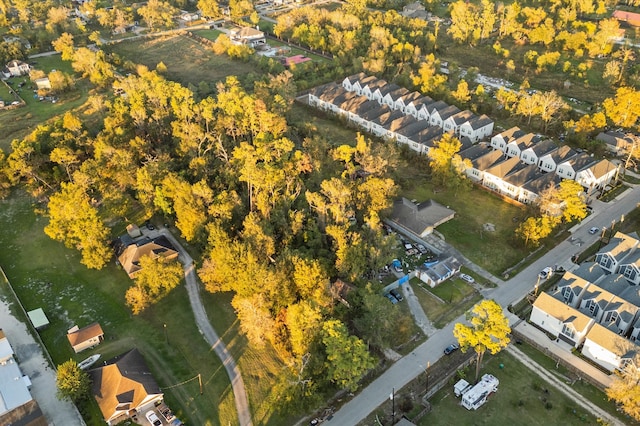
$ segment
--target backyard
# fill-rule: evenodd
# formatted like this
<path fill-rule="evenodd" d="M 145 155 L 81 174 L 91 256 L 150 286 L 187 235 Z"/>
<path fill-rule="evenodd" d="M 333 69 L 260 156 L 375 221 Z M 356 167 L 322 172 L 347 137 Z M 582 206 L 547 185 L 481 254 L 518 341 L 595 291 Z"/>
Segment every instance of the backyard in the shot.
<path fill-rule="evenodd" d="M 432 289 L 423 283 L 417 278 L 413 278 L 410 282 L 417 298 L 429 319 L 435 327 L 441 328 L 465 312 L 483 297 L 473 288 L 457 277 L 453 277 Z"/>
<path fill-rule="evenodd" d="M 40 334 L 55 363 L 59 364 L 71 358 L 79 361 L 97 352 L 102 354 L 101 360 L 106 360 L 136 346 L 142 352 L 161 388 L 165 389 L 165 398 L 178 417 L 190 424 L 226 425 L 237 421 L 233 396 L 227 375 L 219 360 L 204 340 L 194 322 L 185 288 L 181 286 L 174 290 L 167 298 L 138 316 L 133 316 L 124 304 L 124 292 L 131 282 L 124 272 L 112 263 L 101 271 L 89 270 L 80 264 L 79 253 L 52 240 L 42 232 L 47 220 L 33 213 L 32 199 L 22 194 L 15 194 L 8 199 L 0 201 L 0 243 L 4 248 L 0 254 L 0 263 L 25 309 L 43 308 L 51 323 Z M 67 329 L 76 324 L 82 327 L 94 321 L 99 322 L 105 332 L 105 341 L 97 348 L 75 355 L 66 338 Z M 96 403 L 92 403 L 84 417 L 88 424 L 100 424 L 102 419 Z M 213 311 L 229 311 L 228 299 L 217 297 L 206 300 Z M 197 379 L 180 386 L 175 386 L 198 375 L 202 375 L 204 394 L 200 395 Z M 2 286 L 0 290 L 4 299 L 11 298 L 8 288 Z M 13 312 L 24 321 L 24 317 L 14 304 Z M 224 334 L 224 330 L 215 324 L 217 330 Z"/>

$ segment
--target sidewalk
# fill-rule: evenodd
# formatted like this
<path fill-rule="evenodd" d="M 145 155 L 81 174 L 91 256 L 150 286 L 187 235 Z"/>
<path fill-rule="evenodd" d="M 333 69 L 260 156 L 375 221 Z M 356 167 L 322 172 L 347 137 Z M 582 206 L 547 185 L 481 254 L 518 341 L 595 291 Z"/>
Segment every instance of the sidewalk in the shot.
<path fill-rule="evenodd" d="M 592 413 L 597 417 L 607 422 L 608 425 L 624 426 L 624 423 L 598 407 L 585 398 L 544 368 L 534 361 L 513 345 L 508 345 L 506 350 L 528 368 L 537 374 L 543 379 L 560 390 L 585 410 Z"/>
<path fill-rule="evenodd" d="M 519 333 L 544 346 L 549 352 L 553 353 L 556 357 L 560 358 L 597 382 L 604 388 L 609 387 L 612 382 L 612 377 L 606 374 L 599 369 L 593 366 L 582 359 L 572 354 L 568 345 L 563 342 L 558 342 L 549 339 L 547 335 L 535 327 L 529 324 L 525 321 L 522 321 L 516 326 L 512 328 Z M 510 323 L 512 319 L 510 316 Z"/>

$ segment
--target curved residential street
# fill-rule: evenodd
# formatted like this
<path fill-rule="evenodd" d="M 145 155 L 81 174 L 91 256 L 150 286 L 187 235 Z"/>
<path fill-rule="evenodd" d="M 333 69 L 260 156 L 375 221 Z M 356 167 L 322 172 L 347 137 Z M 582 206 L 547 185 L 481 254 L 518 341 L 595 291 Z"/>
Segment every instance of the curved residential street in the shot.
<path fill-rule="evenodd" d="M 498 287 L 481 291 L 486 299 L 493 299 L 503 307 L 508 316 L 507 306 L 519 300 L 534 288 L 538 274 L 545 266 L 570 264 L 570 258 L 595 242 L 600 237 L 588 233 L 590 227 L 608 227 L 619 222 L 621 217 L 638 206 L 640 199 L 640 185 L 633 185 L 630 189 L 618 196 L 614 201 L 607 203 L 596 201 L 592 204 L 593 214 L 574 227 L 571 231 L 572 236 L 550 250 L 515 276 L 505 281 L 493 278 Z M 388 400 L 390 392 L 394 389 L 398 390 L 423 373 L 426 365 L 433 364 L 442 356 L 444 348 L 455 341 L 452 331 L 457 322 L 466 322 L 465 316 L 461 315 L 443 328 L 430 335 L 428 340 L 398 361 L 338 410 L 329 421 L 329 425 L 356 425 L 364 419 L 380 405 Z M 486 277 L 488 273 L 471 264 L 467 264 L 476 272 Z M 600 415 L 590 406 L 589 411 L 596 415 Z"/>
<path fill-rule="evenodd" d="M 196 274 L 196 268 L 193 260 L 175 237 L 165 228 L 160 228 L 158 232 L 168 238 L 169 240 L 179 252 L 179 258 L 184 266 L 186 286 L 194 316 L 200 332 L 206 340 L 212 347 L 224 366 L 230 379 L 233 391 L 240 426 L 251 426 L 252 423 L 247 394 L 242 377 L 235 361 L 209 322 L 207 315 L 200 296 L 200 288 Z"/>

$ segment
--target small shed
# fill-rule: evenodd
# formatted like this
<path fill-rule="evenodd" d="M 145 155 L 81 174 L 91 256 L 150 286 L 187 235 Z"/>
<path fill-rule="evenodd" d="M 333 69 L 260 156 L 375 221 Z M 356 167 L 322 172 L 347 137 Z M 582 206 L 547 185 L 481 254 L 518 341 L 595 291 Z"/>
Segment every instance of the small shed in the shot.
<path fill-rule="evenodd" d="M 44 312 L 42 308 L 38 308 L 27 312 L 27 314 L 35 329 L 38 330 L 42 329 L 48 325 L 49 325 L 49 321 Z"/>
<path fill-rule="evenodd" d="M 141 230 L 140 229 L 137 225 L 133 224 L 129 224 L 126 228 L 128 234 L 131 238 L 135 238 L 141 236 L 142 234 Z"/>
<path fill-rule="evenodd" d="M 68 330 L 67 337 L 76 354 L 90 348 L 96 346 L 104 340 L 104 333 L 99 323 L 94 323 L 80 329 L 77 325 Z"/>
<path fill-rule="evenodd" d="M 468 391 L 471 387 L 471 386 L 466 380 L 462 379 L 461 378 L 454 386 L 454 393 L 456 397 L 459 397 Z"/>

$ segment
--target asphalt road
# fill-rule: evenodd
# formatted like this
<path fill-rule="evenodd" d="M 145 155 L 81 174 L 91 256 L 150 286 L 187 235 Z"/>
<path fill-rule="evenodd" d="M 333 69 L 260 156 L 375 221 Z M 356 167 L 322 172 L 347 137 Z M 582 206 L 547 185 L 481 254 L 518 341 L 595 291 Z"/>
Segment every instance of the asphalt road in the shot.
<path fill-rule="evenodd" d="M 242 377 L 235 361 L 209 322 L 207 315 L 200 296 L 200 288 L 193 260 L 175 237 L 166 228 L 162 228 L 158 231 L 170 240 L 170 241 L 179 252 L 179 259 L 184 265 L 186 285 L 193 313 L 200 332 L 204 338 L 211 346 L 221 361 L 227 372 L 232 386 L 240 426 L 251 426 L 252 423 L 247 394 Z"/>
<path fill-rule="evenodd" d="M 566 240 L 548 252 L 521 272 L 496 288 L 485 293 L 485 298 L 496 300 L 504 308 L 520 299 L 534 288 L 539 272 L 545 267 L 564 263 L 577 253 L 579 253 L 598 239 L 600 235 L 592 235 L 587 232 L 593 226 L 610 229 L 612 222 L 618 223 L 623 215 L 636 208 L 640 201 L 640 186 L 636 186 L 622 194 L 614 202 L 606 203 L 596 201 L 592 204 L 593 214 L 571 230 L 573 241 Z M 388 399 L 393 389 L 398 390 L 424 372 L 428 363 L 434 364 L 443 354 L 444 348 L 455 341 L 452 332 L 455 323 L 465 322 L 465 316 L 462 315 L 431 336 L 428 340 L 397 362 L 336 412 L 327 424 L 334 425 L 356 425 Z"/>

